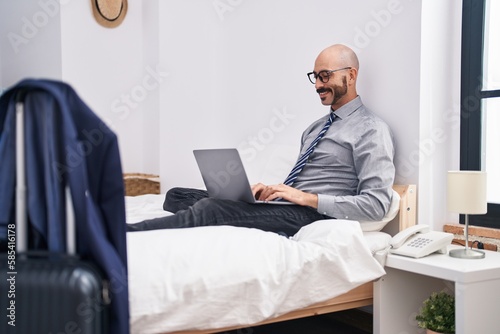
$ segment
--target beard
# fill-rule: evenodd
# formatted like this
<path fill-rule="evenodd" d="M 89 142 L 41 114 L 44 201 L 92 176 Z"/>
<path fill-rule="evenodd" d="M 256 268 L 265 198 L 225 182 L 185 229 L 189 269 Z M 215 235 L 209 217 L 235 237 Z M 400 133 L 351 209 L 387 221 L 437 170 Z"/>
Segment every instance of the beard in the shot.
<path fill-rule="evenodd" d="M 336 104 L 341 98 L 347 94 L 347 89 L 348 89 L 347 85 L 347 81 L 346 76 L 343 76 L 342 81 L 343 85 L 342 86 L 336 85 L 333 88 L 333 94 L 334 98 L 333 99 L 332 105 Z"/>
<path fill-rule="evenodd" d="M 323 87 L 316 90 L 317 93 L 320 94 L 328 91 L 329 90 L 332 92 L 333 98 L 331 105 L 333 106 L 335 104 L 344 96 L 347 94 L 348 87 L 347 84 L 347 80 L 346 76 L 342 76 L 342 85 L 335 85 L 330 88 Z"/>

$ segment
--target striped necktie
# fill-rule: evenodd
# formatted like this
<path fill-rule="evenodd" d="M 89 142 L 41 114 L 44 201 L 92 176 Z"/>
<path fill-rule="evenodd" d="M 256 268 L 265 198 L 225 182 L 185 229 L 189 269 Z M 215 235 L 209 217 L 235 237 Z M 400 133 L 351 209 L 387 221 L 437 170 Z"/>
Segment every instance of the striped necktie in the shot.
<path fill-rule="evenodd" d="M 330 116 L 322 129 L 306 151 L 298 160 L 294 166 L 284 182 L 284 184 L 290 186 L 293 184 L 304 167 L 309 157 L 314 150 L 318 143 L 322 138 L 327 131 L 334 120 L 336 116 L 333 112 L 330 112 Z"/>

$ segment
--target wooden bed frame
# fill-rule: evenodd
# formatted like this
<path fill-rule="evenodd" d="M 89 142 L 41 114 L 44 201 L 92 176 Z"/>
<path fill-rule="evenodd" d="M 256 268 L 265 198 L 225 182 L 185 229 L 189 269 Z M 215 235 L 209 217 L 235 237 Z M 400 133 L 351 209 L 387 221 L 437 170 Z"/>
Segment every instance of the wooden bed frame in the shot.
<path fill-rule="evenodd" d="M 244 328 L 253 327 L 271 323 L 279 322 L 345 310 L 373 305 L 373 282 L 369 282 L 358 287 L 342 295 L 326 301 L 312 305 L 308 307 L 290 312 L 280 316 L 251 325 L 239 326 L 215 329 L 194 331 L 183 331 L 170 334 L 205 334 L 223 332 Z M 388 223 L 383 231 L 393 235 L 402 230 L 416 224 L 416 185 L 394 185 L 393 188 L 401 197 L 399 208 L 399 212 L 395 219 Z"/>

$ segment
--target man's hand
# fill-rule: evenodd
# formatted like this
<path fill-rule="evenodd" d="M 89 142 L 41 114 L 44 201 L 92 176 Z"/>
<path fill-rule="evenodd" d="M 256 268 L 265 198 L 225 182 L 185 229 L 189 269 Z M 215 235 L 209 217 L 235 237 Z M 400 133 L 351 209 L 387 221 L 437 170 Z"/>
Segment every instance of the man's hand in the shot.
<path fill-rule="evenodd" d="M 272 185 L 268 186 L 261 183 L 257 183 L 259 184 L 252 185 L 252 190 L 254 197 L 258 200 L 267 201 L 271 201 L 278 198 L 281 198 L 299 205 L 305 206 L 309 206 L 314 208 L 318 208 L 318 198 L 316 194 L 312 194 L 304 192 L 289 186 L 282 184 Z"/>

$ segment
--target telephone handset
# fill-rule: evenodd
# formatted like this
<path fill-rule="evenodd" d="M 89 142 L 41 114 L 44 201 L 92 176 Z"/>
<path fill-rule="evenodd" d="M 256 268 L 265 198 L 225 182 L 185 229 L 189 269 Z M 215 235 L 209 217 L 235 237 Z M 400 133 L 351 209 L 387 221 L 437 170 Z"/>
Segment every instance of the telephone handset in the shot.
<path fill-rule="evenodd" d="M 453 241 L 453 234 L 444 232 L 431 231 L 428 225 L 419 224 L 408 228 L 400 232 L 392 238 L 391 243 L 390 241 L 391 247 L 390 253 L 394 254 L 417 258 L 423 257 L 435 252 L 446 254 L 448 245 Z"/>

